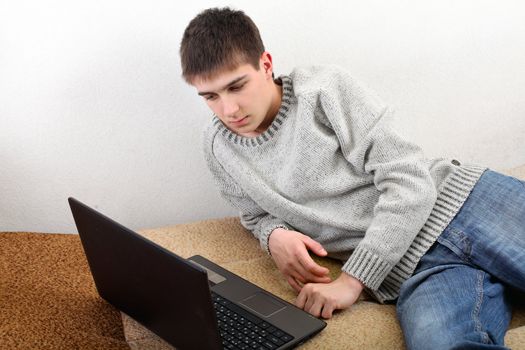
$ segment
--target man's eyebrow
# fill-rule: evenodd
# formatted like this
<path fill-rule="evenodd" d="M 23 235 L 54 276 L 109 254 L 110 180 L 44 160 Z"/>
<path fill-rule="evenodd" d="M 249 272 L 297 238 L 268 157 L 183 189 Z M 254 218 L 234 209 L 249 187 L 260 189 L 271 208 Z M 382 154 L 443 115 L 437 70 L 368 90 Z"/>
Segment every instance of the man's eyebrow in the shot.
<path fill-rule="evenodd" d="M 247 74 L 240 77 L 236 78 L 230 82 L 220 89 L 217 91 L 222 91 L 244 79 L 247 77 Z M 205 92 L 198 92 L 198 95 L 201 96 L 211 94 L 214 92 L 209 92 L 203 91 Z"/>

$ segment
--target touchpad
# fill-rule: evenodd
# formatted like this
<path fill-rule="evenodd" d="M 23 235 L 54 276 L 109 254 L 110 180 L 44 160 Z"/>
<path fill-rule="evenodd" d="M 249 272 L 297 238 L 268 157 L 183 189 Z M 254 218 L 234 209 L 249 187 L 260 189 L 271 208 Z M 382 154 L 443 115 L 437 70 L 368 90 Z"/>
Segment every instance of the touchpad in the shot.
<path fill-rule="evenodd" d="M 262 292 L 257 292 L 251 296 L 241 301 L 240 303 L 248 308 L 253 311 L 265 317 L 268 317 L 286 307 L 287 306 L 276 299 Z"/>

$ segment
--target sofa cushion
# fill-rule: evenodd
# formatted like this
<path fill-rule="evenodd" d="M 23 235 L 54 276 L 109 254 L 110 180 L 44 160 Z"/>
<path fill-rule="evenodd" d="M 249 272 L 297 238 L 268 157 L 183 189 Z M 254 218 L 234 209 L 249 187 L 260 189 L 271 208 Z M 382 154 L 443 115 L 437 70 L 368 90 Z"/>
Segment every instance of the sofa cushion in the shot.
<path fill-rule="evenodd" d="M 162 228 L 139 231 L 142 235 L 184 257 L 196 254 L 202 255 L 231 271 L 288 301 L 293 303 L 296 294 L 282 277 L 270 257 L 261 250 L 257 241 L 252 234 L 242 227 L 238 218 L 220 218 Z M 405 349 L 404 340 L 396 316 L 394 305 L 380 305 L 364 293 L 359 302 L 347 310 L 336 312 L 332 319 L 328 320 L 328 326 L 319 334 L 304 344 L 303 349 Z M 133 349 L 169 349 L 168 345 L 124 314 L 123 319 L 126 338 Z M 505 339 L 507 345 L 515 349 L 525 349 L 525 309 L 523 305 L 516 304 L 512 321 Z M 318 263 L 330 269 L 332 278 L 336 278 L 340 272 L 341 263 L 331 259 L 314 257 Z M 525 180 L 525 166 L 507 172 Z"/>

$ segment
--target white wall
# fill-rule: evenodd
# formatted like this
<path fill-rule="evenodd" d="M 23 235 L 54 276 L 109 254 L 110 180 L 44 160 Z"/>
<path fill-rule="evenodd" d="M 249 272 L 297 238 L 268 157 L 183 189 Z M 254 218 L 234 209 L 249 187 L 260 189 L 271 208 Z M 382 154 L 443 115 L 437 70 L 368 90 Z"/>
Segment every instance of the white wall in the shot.
<path fill-rule="evenodd" d="M 231 5 L 245 10 L 259 26 L 268 50 L 272 53 L 278 74 L 287 73 L 296 65 L 334 63 L 346 68 L 377 92 L 397 109 L 399 122 L 406 135 L 421 145 L 429 156 L 450 156 L 500 169 L 525 164 L 525 98 L 525 23 L 521 1 L 312 1 L 192 1 L 20 1 L 0 0 L 0 231 L 15 230 L 54 232 L 76 232 L 66 203 L 67 196 L 75 196 L 133 228 L 155 227 L 194 220 L 236 214 L 218 197 L 201 156 L 201 130 L 211 115 L 193 90 L 180 79 L 178 48 L 185 25 L 202 9 L 213 6 Z"/>

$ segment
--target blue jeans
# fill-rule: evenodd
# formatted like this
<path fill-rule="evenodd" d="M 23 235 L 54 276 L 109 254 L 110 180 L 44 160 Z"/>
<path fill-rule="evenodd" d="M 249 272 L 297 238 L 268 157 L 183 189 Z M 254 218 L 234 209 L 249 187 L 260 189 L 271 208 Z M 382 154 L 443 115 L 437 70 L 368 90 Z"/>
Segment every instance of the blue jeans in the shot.
<path fill-rule="evenodd" d="M 397 312 L 408 349 L 424 350 L 457 349 L 504 349 L 504 336 L 511 318 L 511 308 L 508 295 L 510 290 L 517 291 L 521 296 L 525 291 L 525 182 L 488 170 L 482 176 L 461 209 L 430 249 L 421 259 L 413 275 L 402 286 L 397 304 Z"/>

